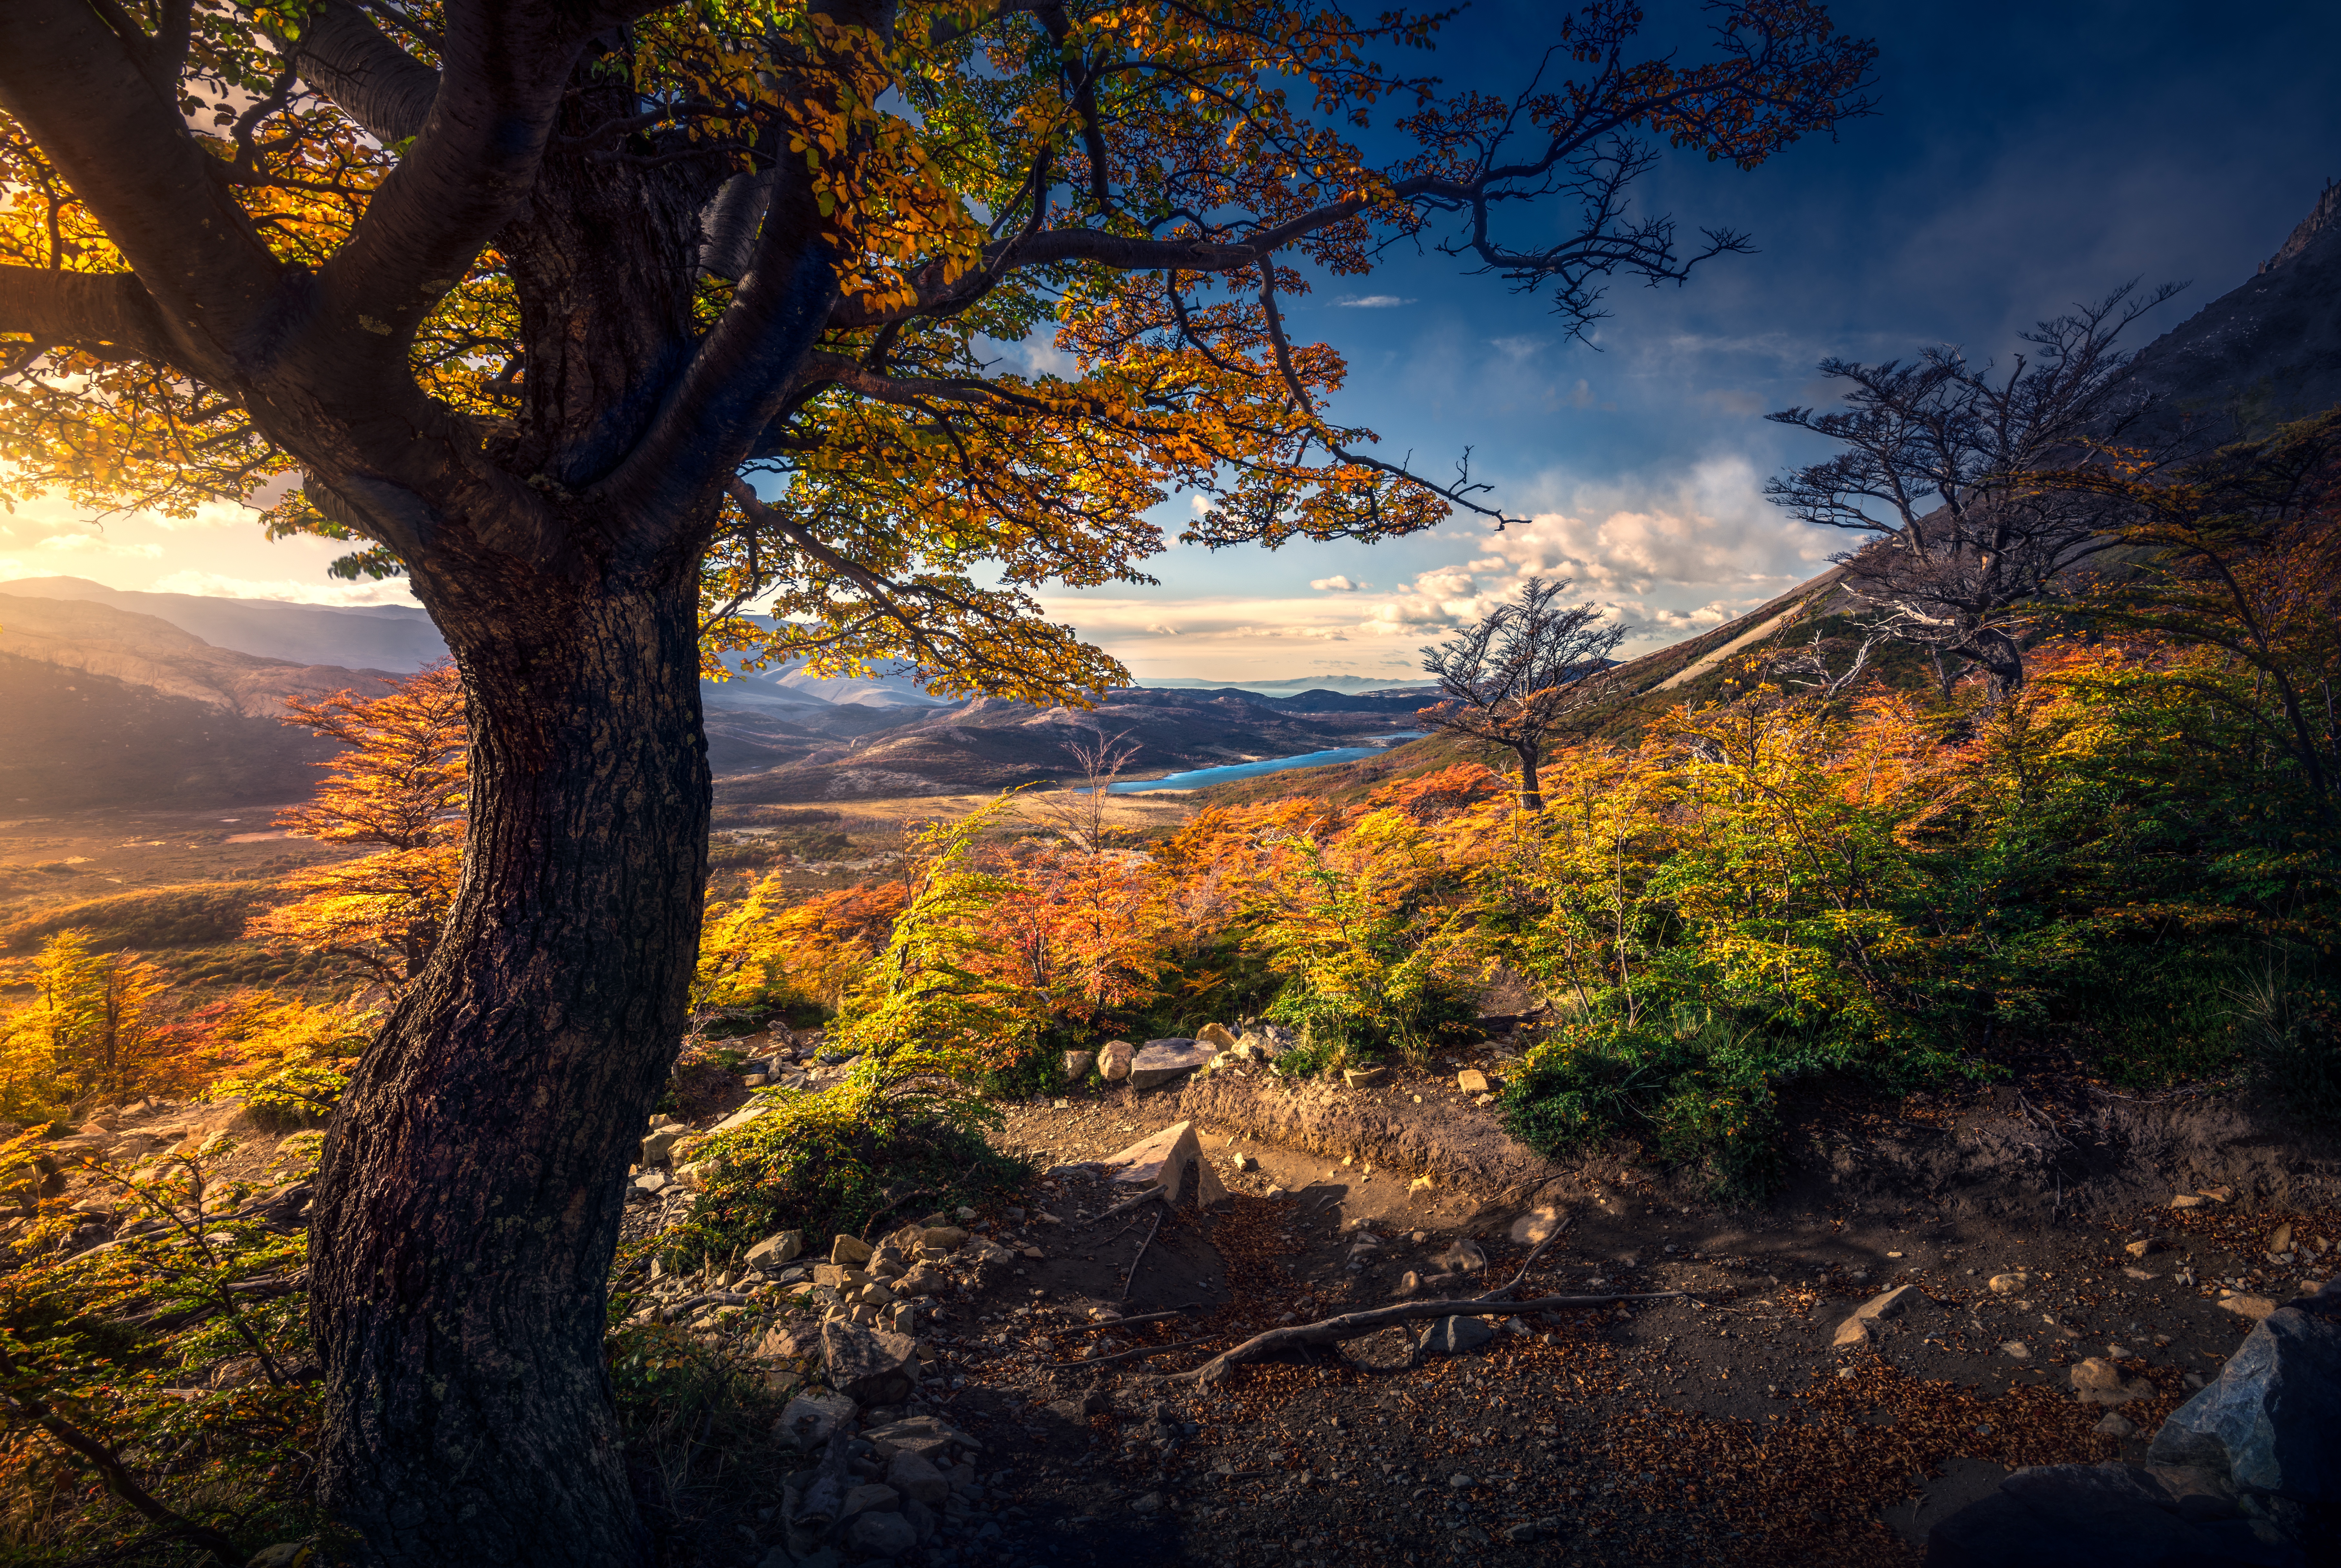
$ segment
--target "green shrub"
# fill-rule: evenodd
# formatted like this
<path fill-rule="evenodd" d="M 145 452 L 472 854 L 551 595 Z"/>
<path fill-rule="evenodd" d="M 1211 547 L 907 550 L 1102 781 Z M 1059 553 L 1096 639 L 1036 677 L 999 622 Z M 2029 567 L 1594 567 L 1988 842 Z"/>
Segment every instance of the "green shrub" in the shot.
<path fill-rule="evenodd" d="M 2289 984 L 2281 974 L 2266 974 L 2238 994 L 2237 1019 L 2243 1049 L 2256 1079 L 2311 1125 L 2326 1128 L 2341 1127 L 2341 996 L 2312 984 Z"/>

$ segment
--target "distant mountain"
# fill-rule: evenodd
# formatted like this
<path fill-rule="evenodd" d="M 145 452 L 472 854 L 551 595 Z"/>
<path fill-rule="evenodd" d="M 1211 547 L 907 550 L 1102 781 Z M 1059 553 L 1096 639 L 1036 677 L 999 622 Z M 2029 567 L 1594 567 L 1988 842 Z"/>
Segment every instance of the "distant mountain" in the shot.
<path fill-rule="evenodd" d="M 86 602 L 160 618 L 220 649 L 305 665 L 337 665 L 409 674 L 446 656 L 445 644 L 423 611 L 415 606 L 328 606 L 276 601 L 117 590 L 75 576 L 0 580 L 0 594 L 21 598 Z"/>
<path fill-rule="evenodd" d="M 1418 676 L 1379 678 L 1348 675 L 1316 675 L 1282 680 L 1226 682 L 1198 678 L 1169 677 L 1148 683 L 1152 689 L 1193 689 L 1234 690 L 1265 695 L 1276 695 L 1306 690 L 1329 690 L 1350 693 L 1375 692 L 1410 689 L 1422 684 Z"/>
<path fill-rule="evenodd" d="M 44 814 L 113 805 L 202 806 L 285 802 L 304 798 L 315 787 L 314 764 L 334 756 L 338 746 L 278 721 L 286 695 L 318 696 L 346 688 L 375 693 L 388 689 L 390 674 L 274 660 L 216 646 L 164 620 L 95 603 L 0 595 L 0 807 Z"/>
<path fill-rule="evenodd" d="M 2309 214 L 2253 278 L 2219 297 L 2140 352 L 2124 380 L 2123 404 L 2126 410 L 2148 409 L 2145 420 L 2126 432 L 2126 440 L 2170 435 L 2191 424 L 2206 444 L 2216 444 L 2341 404 L 2341 183 L 2327 185 Z"/>

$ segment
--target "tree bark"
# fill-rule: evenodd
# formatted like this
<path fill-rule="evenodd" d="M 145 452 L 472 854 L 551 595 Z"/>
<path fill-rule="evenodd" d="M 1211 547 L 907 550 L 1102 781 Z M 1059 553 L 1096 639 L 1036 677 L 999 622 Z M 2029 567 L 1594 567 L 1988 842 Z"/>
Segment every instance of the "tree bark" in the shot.
<path fill-rule="evenodd" d="M 449 641 L 468 694 L 473 801 L 464 876 L 442 941 L 354 1074 L 324 1154 L 312 1229 L 312 1323 L 330 1388 L 322 1464 L 327 1503 L 378 1564 L 633 1564 L 648 1556 L 628 1486 L 603 1356 L 605 1288 L 623 1211 L 624 1172 L 680 1041 L 700 924 L 711 798 L 697 689 L 695 552 L 685 547 L 655 570 L 532 572 L 505 557 L 500 573 L 416 571 L 415 588 Z"/>
<path fill-rule="evenodd" d="M 2025 664 L 2022 648 L 2012 637 L 1996 628 L 1987 627 L 1974 634 L 1965 651 L 1983 667 L 1991 684 L 1991 695 L 1994 702 L 2005 701 L 2017 694 L 2025 683 Z"/>

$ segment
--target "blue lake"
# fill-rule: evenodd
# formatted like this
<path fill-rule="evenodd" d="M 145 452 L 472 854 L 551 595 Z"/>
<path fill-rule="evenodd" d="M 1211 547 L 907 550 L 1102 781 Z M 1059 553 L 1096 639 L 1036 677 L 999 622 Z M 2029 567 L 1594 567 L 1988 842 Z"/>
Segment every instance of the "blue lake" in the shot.
<path fill-rule="evenodd" d="M 1129 793 L 1189 790 L 1280 771 L 1344 763 L 1377 754 L 1397 742 L 1416 737 L 1427 732 L 1401 732 L 1383 738 L 1383 744 L 1338 748 L 1284 757 L 1174 773 L 1156 779 L 1121 782 L 1110 785 L 1110 793 Z"/>

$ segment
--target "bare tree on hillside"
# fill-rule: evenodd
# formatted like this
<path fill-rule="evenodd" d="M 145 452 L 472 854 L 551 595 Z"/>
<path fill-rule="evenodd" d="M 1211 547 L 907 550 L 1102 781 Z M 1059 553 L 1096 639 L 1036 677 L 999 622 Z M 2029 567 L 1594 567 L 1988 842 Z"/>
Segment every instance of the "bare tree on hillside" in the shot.
<path fill-rule="evenodd" d="M 1838 413 L 1795 406 L 1767 417 L 1845 444 L 1839 454 L 1768 482 L 1766 495 L 1807 523 L 1874 535 L 1870 542 L 1843 555 L 1848 590 L 1882 611 L 1881 629 L 1928 649 L 1948 688 L 1947 658 L 1980 665 L 2001 697 L 2020 688 L 2035 619 L 2027 608 L 2117 540 L 2106 530 L 2102 500 L 2083 491 L 2043 486 L 2026 475 L 2094 459 L 2090 441 L 2108 439 L 2142 410 L 2114 419 L 2108 398 L 2133 357 L 2114 346 L 2125 327 L 2184 286 L 2167 284 L 2139 296 L 2133 279 L 2094 305 L 2039 324 L 2021 337 L 2030 347 L 2005 368 L 1972 366 L 1956 348 L 1928 349 L 1915 361 L 1868 365 L 1832 358 L 1818 365 L 1822 375 L 1851 385 Z"/>
<path fill-rule="evenodd" d="M 1511 749 L 1518 760 L 1519 809 L 1543 811 L 1538 774 L 1546 744 L 1559 734 L 1583 733 L 1587 720 L 1606 713 L 1618 690 L 1607 657 L 1625 636 L 1624 628 L 1601 625 L 1602 610 L 1590 603 L 1563 609 L 1556 604 L 1571 584 L 1530 577 L 1518 602 L 1507 603 L 1442 644 L 1424 646 L 1423 668 L 1434 677 L 1445 698 L 1417 714 L 1430 726 Z"/>
<path fill-rule="evenodd" d="M 1110 794 L 1121 772 L 1141 748 L 1128 740 L 1128 731 L 1108 737 L 1094 732 L 1090 740 L 1068 742 L 1065 747 L 1081 775 L 1053 793 L 1038 798 L 1036 814 L 1078 850 L 1092 854 L 1104 848 L 1108 831 L 1107 810 Z"/>

